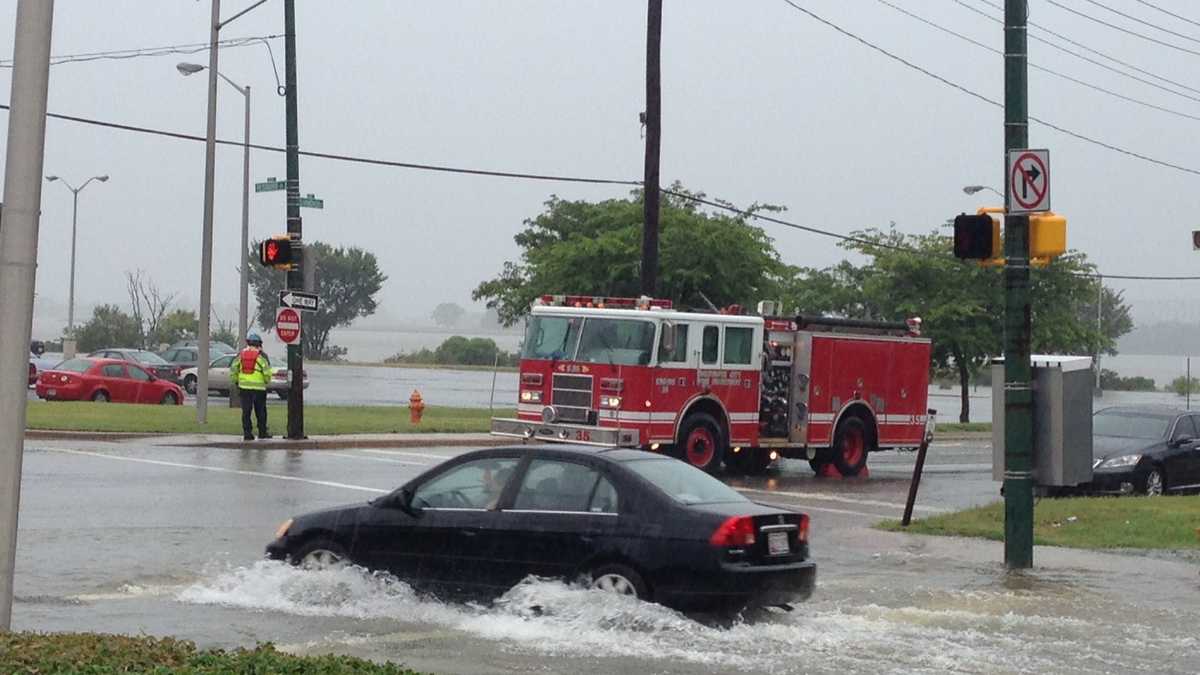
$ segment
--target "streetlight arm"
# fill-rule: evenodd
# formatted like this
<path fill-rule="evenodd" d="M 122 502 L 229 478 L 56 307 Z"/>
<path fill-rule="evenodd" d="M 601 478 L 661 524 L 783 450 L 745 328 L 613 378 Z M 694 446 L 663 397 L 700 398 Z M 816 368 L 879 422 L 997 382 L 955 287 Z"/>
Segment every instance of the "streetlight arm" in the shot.
<path fill-rule="evenodd" d="M 218 76 L 237 90 L 241 94 L 245 95 L 245 91 L 243 87 L 242 87 L 219 71 L 217 72 Z"/>
<path fill-rule="evenodd" d="M 216 27 L 218 31 L 225 26 L 240 17 L 266 2 L 266 0 L 258 0 L 258 1 L 227 19 L 218 23 Z"/>
<path fill-rule="evenodd" d="M 93 176 L 83 183 L 77 190 L 73 189 L 73 192 L 77 193 L 82 191 L 90 182 L 101 179 L 101 176 Z M 107 179 L 107 175 L 103 178 Z"/>

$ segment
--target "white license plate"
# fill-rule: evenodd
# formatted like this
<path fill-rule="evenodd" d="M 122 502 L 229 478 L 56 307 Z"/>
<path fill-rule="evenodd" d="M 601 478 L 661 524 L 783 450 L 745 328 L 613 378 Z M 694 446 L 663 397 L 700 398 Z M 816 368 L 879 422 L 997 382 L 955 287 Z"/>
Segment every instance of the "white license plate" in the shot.
<path fill-rule="evenodd" d="M 790 551 L 787 532 L 770 532 L 767 537 L 768 551 L 768 555 L 787 555 Z"/>
<path fill-rule="evenodd" d="M 57 393 L 56 389 L 48 389 L 47 392 L 48 397 L 53 397 L 57 395 Z"/>

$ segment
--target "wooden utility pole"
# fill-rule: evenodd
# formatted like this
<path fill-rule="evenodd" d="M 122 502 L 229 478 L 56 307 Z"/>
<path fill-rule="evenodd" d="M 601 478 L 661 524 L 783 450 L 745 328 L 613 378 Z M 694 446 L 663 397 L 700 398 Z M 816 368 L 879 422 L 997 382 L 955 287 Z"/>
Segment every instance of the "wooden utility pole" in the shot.
<path fill-rule="evenodd" d="M 298 105 L 295 22 L 295 0 L 284 0 L 285 32 L 285 88 L 286 150 L 286 213 L 287 231 L 293 242 L 302 243 L 302 221 L 300 212 L 298 117 Z M 287 347 L 287 361 L 290 379 L 287 407 L 288 412 L 287 438 L 294 440 L 304 439 L 303 338 Z M 301 255 L 301 261 L 287 272 L 286 285 L 288 289 L 304 289 L 304 267 L 305 261 Z"/>
<path fill-rule="evenodd" d="M 662 0 L 648 0 L 646 78 L 645 145 L 644 202 L 644 220 L 641 274 L 641 292 L 652 297 L 656 295 L 657 283 L 660 196 L 659 183 L 660 174 L 661 76 L 660 56 L 661 51 Z"/>

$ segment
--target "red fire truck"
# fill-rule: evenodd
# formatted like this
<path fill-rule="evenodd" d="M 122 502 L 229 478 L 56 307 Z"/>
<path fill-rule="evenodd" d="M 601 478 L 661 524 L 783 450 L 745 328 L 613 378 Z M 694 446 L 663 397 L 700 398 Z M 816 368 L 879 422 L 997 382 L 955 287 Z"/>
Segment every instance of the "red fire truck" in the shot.
<path fill-rule="evenodd" d="M 758 315 L 745 315 L 737 307 L 717 313 L 676 312 L 667 300 L 543 295 L 531 309 L 520 363 L 518 417 L 492 419 L 492 434 L 535 440 L 631 447 L 672 454 L 705 470 L 762 471 L 779 457 L 807 459 L 818 474 L 852 476 L 864 472 L 869 451 L 917 446 L 929 439 L 933 412 L 927 409 L 930 340 L 919 337 L 920 319 L 892 323 L 801 316 L 777 317 L 772 302 L 760 303 Z"/>

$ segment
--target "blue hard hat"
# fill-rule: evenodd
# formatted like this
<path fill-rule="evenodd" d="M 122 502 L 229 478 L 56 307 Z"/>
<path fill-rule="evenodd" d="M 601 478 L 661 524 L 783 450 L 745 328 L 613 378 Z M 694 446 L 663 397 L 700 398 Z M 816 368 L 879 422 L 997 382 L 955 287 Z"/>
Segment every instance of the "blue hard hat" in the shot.
<path fill-rule="evenodd" d="M 245 339 L 249 343 L 261 343 L 262 341 L 261 337 L 255 332 L 250 332 Z"/>

